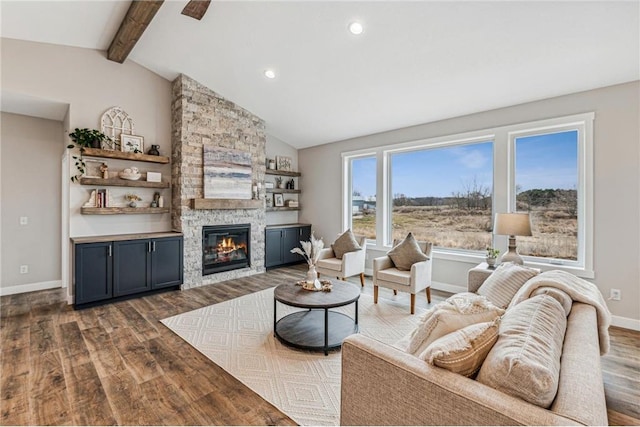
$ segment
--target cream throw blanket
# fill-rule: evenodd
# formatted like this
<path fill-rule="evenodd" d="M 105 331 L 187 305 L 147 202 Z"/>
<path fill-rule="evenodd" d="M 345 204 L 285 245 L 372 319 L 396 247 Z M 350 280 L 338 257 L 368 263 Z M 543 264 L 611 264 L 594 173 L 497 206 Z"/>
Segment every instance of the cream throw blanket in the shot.
<path fill-rule="evenodd" d="M 552 270 L 540 274 L 528 280 L 519 290 L 513 298 L 509 306 L 509 308 L 529 298 L 534 291 L 541 287 L 552 287 L 563 291 L 569 295 L 574 301 L 592 305 L 596 309 L 599 333 L 600 351 L 601 355 L 606 354 L 609 350 L 609 335 L 608 331 L 611 321 L 611 314 L 601 293 L 595 285 L 587 281 L 567 272 L 559 270 Z"/>

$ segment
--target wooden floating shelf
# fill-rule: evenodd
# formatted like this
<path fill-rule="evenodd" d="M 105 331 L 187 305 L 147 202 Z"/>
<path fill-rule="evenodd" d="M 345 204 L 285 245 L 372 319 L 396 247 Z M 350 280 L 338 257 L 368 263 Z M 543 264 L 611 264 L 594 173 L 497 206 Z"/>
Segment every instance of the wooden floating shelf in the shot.
<path fill-rule="evenodd" d="M 298 189 L 276 189 L 278 188 L 270 189 L 266 189 L 267 194 L 268 193 L 287 193 L 300 194 L 302 190 Z"/>
<path fill-rule="evenodd" d="M 266 210 L 267 212 L 274 211 L 298 211 L 302 208 L 300 207 L 267 207 Z"/>
<path fill-rule="evenodd" d="M 291 177 L 300 177 L 301 173 L 300 172 L 290 171 L 276 170 L 270 169 L 266 169 L 265 174 L 270 175 L 290 176 Z"/>
<path fill-rule="evenodd" d="M 191 205 L 192 209 L 199 209 L 203 210 L 210 209 L 218 209 L 222 210 L 229 209 L 261 209 L 264 205 L 263 200 L 241 199 L 191 199 Z"/>
<path fill-rule="evenodd" d="M 153 182 L 138 180 L 139 181 L 126 180 L 118 178 L 107 178 L 109 179 L 84 177 L 80 179 L 80 184 L 85 185 L 112 186 L 132 187 L 155 188 L 170 188 L 170 182 Z"/>
<path fill-rule="evenodd" d="M 108 207 L 104 208 L 90 207 L 81 207 L 81 214 L 90 215 L 104 215 L 127 214 L 160 214 L 169 213 L 170 209 L 167 207 L 159 208 L 141 207 L 137 208 L 125 207 Z"/>
<path fill-rule="evenodd" d="M 137 153 L 125 152 L 113 150 L 107 150 L 92 148 L 84 148 L 83 156 L 92 157 L 96 157 L 117 159 L 139 161 L 165 164 L 169 163 L 169 158 L 165 156 L 159 156 Z"/>

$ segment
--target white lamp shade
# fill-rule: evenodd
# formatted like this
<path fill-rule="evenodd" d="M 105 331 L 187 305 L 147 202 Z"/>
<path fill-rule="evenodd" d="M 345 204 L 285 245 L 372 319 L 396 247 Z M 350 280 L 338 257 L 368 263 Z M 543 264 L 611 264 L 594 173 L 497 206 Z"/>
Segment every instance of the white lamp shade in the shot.
<path fill-rule="evenodd" d="M 531 236 L 532 234 L 531 230 L 530 217 L 528 213 L 497 213 L 495 219 L 494 230 L 494 234 L 502 235 L 523 236 Z"/>

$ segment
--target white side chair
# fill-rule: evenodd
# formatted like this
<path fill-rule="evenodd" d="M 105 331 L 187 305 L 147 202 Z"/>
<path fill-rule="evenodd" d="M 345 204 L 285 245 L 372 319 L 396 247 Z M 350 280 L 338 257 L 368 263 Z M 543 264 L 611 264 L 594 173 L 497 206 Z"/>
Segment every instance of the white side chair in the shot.
<path fill-rule="evenodd" d="M 319 258 L 316 264 L 316 269 L 319 278 L 321 274 L 329 276 L 333 276 L 341 280 L 359 274 L 362 287 L 364 286 L 365 252 L 366 252 L 365 241 L 365 236 L 355 236 L 358 243 L 362 249 L 352 252 L 345 253 L 341 259 L 337 259 L 331 247 L 325 248 L 320 252 Z"/>
<path fill-rule="evenodd" d="M 432 244 L 428 242 L 418 241 L 418 244 L 421 250 L 430 259 L 412 264 L 410 272 L 397 269 L 388 255 L 373 259 L 374 304 L 378 302 L 378 287 L 393 289 L 395 295 L 398 291 L 411 293 L 411 314 L 415 314 L 415 297 L 417 293 L 426 290 L 427 303 L 431 303 L 430 285 L 431 287 L 432 257 L 431 252 Z M 395 239 L 393 242 L 394 247 L 399 244 L 402 240 Z"/>

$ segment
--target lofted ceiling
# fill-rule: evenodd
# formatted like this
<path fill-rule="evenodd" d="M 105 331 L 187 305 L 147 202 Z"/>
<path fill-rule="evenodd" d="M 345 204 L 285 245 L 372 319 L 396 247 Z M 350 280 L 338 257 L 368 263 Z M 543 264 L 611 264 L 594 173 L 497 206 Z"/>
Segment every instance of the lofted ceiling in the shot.
<path fill-rule="evenodd" d="M 444 1 L 355 1 L 213 1 L 201 22 L 180 14 L 187 1 L 166 1 L 126 60 L 134 61 L 171 81 L 182 72 L 264 119 L 268 133 L 299 149 L 320 144 L 640 79 L 640 9 L 638 1 L 530 1 L 526 2 Z M 106 50 L 128 8 L 128 1 L 1 1 L 1 37 Z M 354 20 L 364 23 L 364 33 L 355 37 L 346 28 Z M 274 69 L 277 77 L 271 80 L 264 77 L 265 69 Z"/>

